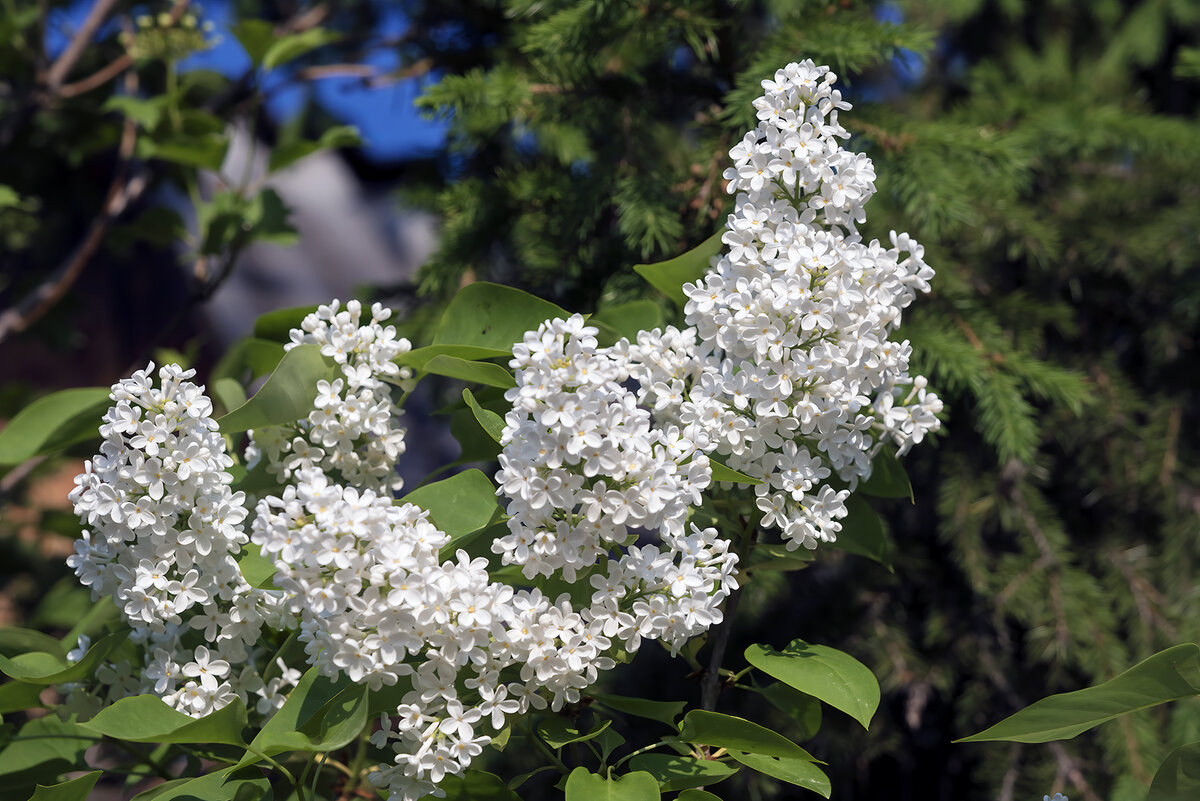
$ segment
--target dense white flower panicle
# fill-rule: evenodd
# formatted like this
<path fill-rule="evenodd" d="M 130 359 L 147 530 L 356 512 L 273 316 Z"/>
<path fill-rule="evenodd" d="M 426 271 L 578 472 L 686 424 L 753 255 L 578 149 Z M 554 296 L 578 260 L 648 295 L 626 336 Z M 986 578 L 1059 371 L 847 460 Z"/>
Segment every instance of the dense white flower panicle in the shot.
<path fill-rule="evenodd" d="M 145 664 L 108 664 L 98 677 L 108 700 L 153 691 L 181 712 L 199 717 L 224 706 L 235 696 L 249 703 L 256 694 L 272 709 L 283 703 L 279 685 L 270 693 L 257 674 L 235 674 L 230 665 L 247 663 L 259 640 L 262 627 L 278 623 L 278 595 L 251 588 L 243 579 L 235 558 L 248 539 L 241 529 L 246 513 L 243 493 L 230 491 L 232 463 L 202 388 L 189 381 L 195 372 L 167 364 L 158 371 L 160 386 L 154 386 L 153 364 L 114 385 L 110 397 L 116 404 L 105 414 L 100 453 L 87 463 L 69 498 L 86 527 L 68 563 L 95 598 L 110 596 L 132 628 L 131 639 L 143 647 Z M 197 629 L 204 645 L 183 645 L 194 640 Z M 85 697 L 89 688 L 75 686 L 76 692 Z"/>
<path fill-rule="evenodd" d="M 638 401 L 652 408 L 659 425 L 678 425 L 683 439 L 765 483 L 755 486 L 765 526 L 778 528 L 791 547 L 835 540 L 849 492 L 824 483 L 834 474 L 851 488 L 871 473 L 871 459 L 885 441 L 894 442 L 901 454 L 939 427 L 940 399 L 927 389 L 924 377 L 908 375 L 910 344 L 889 339 L 918 292 L 927 292 L 933 272 L 923 260 L 924 249 L 908 235 L 892 233 L 890 247 L 860 239 L 855 226 L 865 221 L 864 204 L 876 191 L 870 158 L 841 148 L 847 133 L 837 121 L 837 111 L 850 109 L 833 86 L 835 75 L 807 60 L 778 71 L 755 104 L 760 122 L 730 153 L 735 165 L 724 174 L 737 198 L 722 241 L 729 247 L 699 283 L 685 285 L 687 330 L 644 331 L 625 350 L 630 376 L 639 383 Z"/>
<path fill-rule="evenodd" d="M 577 572 L 591 567 L 611 546 L 626 544 L 632 530 L 660 531 L 667 536 L 683 535 L 688 509 L 700 503 L 700 493 L 710 484 L 709 460 L 674 428 L 655 428 L 649 411 L 638 406 L 635 394 L 620 383 L 628 378 L 627 364 L 608 349 L 597 347 L 596 328 L 585 325 L 581 314 L 565 320 L 548 320 L 515 346 L 511 366 L 516 370 L 517 386 L 505 394 L 512 405 L 501 440 L 503 450 L 496 479 L 501 493 L 509 498 L 509 534 L 492 545 L 505 564 L 520 564 L 526 577 L 559 573 L 573 583 Z"/>
<path fill-rule="evenodd" d="M 611 644 L 601 633 L 603 625 L 573 611 L 565 596 L 553 604 L 536 591 L 514 592 L 513 587 L 490 581 L 486 562 L 458 550 L 455 560 L 440 561 L 440 552 L 450 538 L 428 521 L 428 513 L 411 504 L 394 505 L 389 496 L 332 483 L 317 469 L 299 471 L 281 496 L 260 500 L 250 539 L 278 566 L 275 584 L 288 593 L 287 610 L 296 617 L 310 663 L 332 678 L 343 675 L 376 689 L 407 677 L 413 686 L 379 739 L 391 742 L 397 762 L 374 777 L 396 797 L 415 800 L 433 791 L 445 773 L 460 774 L 491 739 L 474 725 L 487 718 L 493 732 L 503 727 L 506 716 L 549 703 L 555 708 L 580 699 L 579 691 L 597 680 L 598 671 L 614 664 L 602 654 Z"/>
<path fill-rule="evenodd" d="M 336 300 L 303 318 L 300 329 L 292 329 L 288 350 L 306 343 L 320 346 L 322 354 L 339 364 L 342 376 L 331 381 L 319 381 L 314 407 L 305 421 L 251 431 L 253 442 L 247 452 L 248 465 L 254 466 L 265 454 L 268 470 L 283 484 L 297 471 L 318 468 L 327 473 L 337 472 L 350 484 L 379 491 L 399 491 L 403 483 L 396 471 L 396 462 L 405 449 L 405 430 L 401 425 L 402 412 L 392 399 L 389 381 L 405 385 L 412 377 L 411 369 L 398 366 L 392 359 L 412 349 L 410 341 L 397 337 L 395 327 L 383 325 L 392 312 L 377 303 L 372 305 L 370 322 L 364 321 L 361 303 L 352 299 L 344 307 Z"/>
<path fill-rule="evenodd" d="M 630 377 L 625 349 L 597 347 L 596 330 L 576 314 L 567 320 L 549 319 L 513 348 L 517 386 L 505 393 L 514 408 L 506 417 L 497 483 L 508 500 L 510 534 L 495 540 L 492 547 L 505 564 L 521 565 L 525 577 L 560 574 L 570 582 L 606 557 L 606 573 L 588 577 L 595 590 L 589 607 L 579 610 L 585 620 L 601 622 L 604 637 L 620 639 L 628 651 L 636 650 L 642 638 L 661 639 L 673 650 L 721 618 L 720 603 L 735 587 L 736 556 L 713 529 L 688 531 L 686 518 L 712 480 L 708 457 L 674 425 L 656 426 L 649 410 L 638 405 L 635 393 L 622 384 Z M 641 532 L 656 534 L 662 544 L 633 547 Z"/>
<path fill-rule="evenodd" d="M 942 403 L 909 368 L 910 345 L 891 339 L 908 307 L 933 276 L 918 242 L 894 231 L 887 246 L 857 234 L 876 179 L 869 157 L 843 149 L 838 113 L 847 109 L 828 69 L 807 61 L 778 71 L 755 104 L 760 122 L 730 153 L 735 165 L 724 174 L 736 199 L 723 239 L 728 248 L 698 283 L 685 285 L 687 329 L 657 329 L 604 348 L 580 315 L 546 321 L 515 345 L 496 492 L 507 500 L 508 533 L 491 543 L 502 564 L 519 566 L 527 581 L 561 575 L 576 591 L 553 598 L 490 579 L 487 562 L 460 550 L 444 559 L 450 540 L 418 506 L 393 502 L 405 434 L 391 386 L 408 387 L 413 375 L 393 360 L 411 349 L 376 303 L 367 321 L 359 302 L 322 306 L 293 331 L 288 349 L 312 343 L 341 367 L 338 378 L 319 382 L 312 411 L 298 423 L 255 430 L 246 455 L 249 467 L 262 460 L 284 489 L 260 500 L 247 537 L 245 496 L 232 490 L 231 464 L 204 393 L 179 366 L 148 367 L 114 386 L 100 453 L 86 465 L 71 496 L 85 530 L 69 563 L 95 597 L 112 597 L 131 627 L 135 655 L 102 665 L 95 686 L 70 685 L 71 704 L 80 710 L 135 693 L 156 693 L 179 711 L 199 717 L 239 699 L 269 717 L 301 675 L 283 661 L 270 665 L 263 632 L 296 629 L 311 666 L 377 689 L 403 682 L 412 686 L 370 739 L 396 755 L 370 779 L 404 801 L 435 795 L 445 775 L 461 775 L 512 715 L 579 702 L 619 647 L 634 653 L 644 640 L 659 640 L 672 652 L 722 619 L 722 604 L 737 587 L 738 555 L 715 528 L 701 528 L 688 518 L 712 483 L 712 457 L 753 477 L 762 526 L 778 529 L 792 548 L 837 539 L 849 495 L 886 441 L 903 453 L 938 428 Z M 253 589 L 242 577 L 235 557 L 251 540 L 276 567 L 275 590 Z M 69 658 L 80 659 L 90 644 L 83 637 Z"/>

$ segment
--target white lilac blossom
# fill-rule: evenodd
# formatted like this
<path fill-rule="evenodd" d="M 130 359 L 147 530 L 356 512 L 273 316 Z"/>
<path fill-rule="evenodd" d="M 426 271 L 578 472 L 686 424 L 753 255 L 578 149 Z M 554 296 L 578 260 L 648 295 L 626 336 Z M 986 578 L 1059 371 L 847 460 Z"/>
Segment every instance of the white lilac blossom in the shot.
<path fill-rule="evenodd" d="M 341 375 L 318 384 L 313 408 L 303 421 L 253 431 L 246 465 L 262 462 L 283 489 L 259 500 L 246 536 L 246 497 L 230 488 L 232 462 L 202 389 L 178 366 L 163 367 L 156 388 L 149 368 L 114 386 L 101 449 L 70 495 L 86 529 L 69 563 L 95 597 L 113 597 L 131 628 L 137 657 L 101 666 L 98 687 L 72 686 L 78 704 L 152 692 L 196 718 L 240 698 L 268 717 L 301 677 L 295 667 L 276 660 L 260 644 L 264 629 L 296 629 L 310 665 L 331 678 L 405 689 L 394 713 L 385 714 L 370 740 L 395 754 L 370 780 L 403 801 L 436 795 L 444 775 L 460 775 L 514 714 L 577 703 L 620 648 L 632 654 L 644 640 L 660 640 L 672 653 L 722 619 L 722 604 L 737 587 L 738 554 L 716 528 L 699 528 L 691 515 L 712 483 L 712 456 L 754 477 L 762 526 L 780 530 L 790 548 L 836 539 L 849 490 L 870 474 L 872 458 L 886 441 L 904 452 L 937 428 L 941 402 L 908 367 L 910 345 L 890 339 L 907 307 L 933 276 L 916 241 L 894 232 L 887 248 L 856 233 L 875 185 L 870 159 L 842 148 L 838 112 L 846 109 L 829 70 L 804 61 L 779 71 L 756 103 L 760 123 L 730 153 L 736 164 L 725 174 L 736 203 L 723 238 L 729 249 L 698 283 L 685 285 L 687 329 L 657 329 L 604 348 L 581 316 L 546 321 L 512 348 L 516 386 L 509 391 L 496 493 L 507 500 L 508 533 L 491 543 L 502 564 L 519 566 L 528 583 L 559 575 L 577 590 L 554 597 L 493 580 L 487 561 L 456 550 L 423 509 L 394 501 L 405 434 L 391 387 L 408 388 L 412 373 L 394 362 L 412 346 L 386 325 L 390 312 L 375 303 L 366 321 L 361 304 L 333 302 L 305 318 L 287 348 L 313 343 L 338 364 Z M 275 564 L 275 590 L 254 590 L 242 577 L 235 558 L 251 540 Z M 83 637 L 69 658 L 80 658 L 89 645 Z"/>
<path fill-rule="evenodd" d="M 136 666 L 127 661 L 102 666 L 97 687 L 71 686 L 75 703 L 102 702 L 153 691 L 178 710 L 198 717 L 227 705 L 235 696 L 268 712 L 279 706 L 289 685 L 278 681 L 269 689 L 255 670 L 235 672 L 231 665 L 253 662 L 263 626 L 278 625 L 278 594 L 251 588 L 242 577 L 235 558 L 248 540 L 241 527 L 247 513 L 243 493 L 230 490 L 232 464 L 202 388 L 189 381 L 195 372 L 167 364 L 158 371 L 159 386 L 155 386 L 153 364 L 111 387 L 114 404 L 103 417 L 101 452 L 85 465 L 69 498 L 86 527 L 68 563 L 95 598 L 111 597 L 132 629 L 131 639 L 143 647 L 144 662 Z M 80 658 L 89 644 L 83 638 L 72 656 Z M 203 644 L 185 645 L 195 640 L 197 631 Z"/>
<path fill-rule="evenodd" d="M 472 559 L 460 549 L 453 560 L 441 561 L 440 552 L 450 538 L 428 521 L 428 513 L 412 504 L 394 505 L 390 497 L 331 483 L 319 470 L 299 471 L 296 484 L 259 503 L 251 538 L 280 568 L 274 582 L 288 593 L 288 611 L 296 616 L 310 662 L 331 678 L 342 675 L 375 689 L 406 679 L 411 685 L 391 721 L 385 720 L 375 739 L 381 747 L 390 741 L 396 762 L 372 774 L 372 779 L 396 798 L 417 799 L 435 791 L 444 774 L 461 774 L 510 715 L 548 704 L 556 709 L 580 699 L 579 691 L 595 682 L 599 671 L 615 664 L 603 654 L 611 642 L 602 634 L 605 624 L 573 611 L 566 595 L 552 603 L 537 590 L 516 592 L 511 586 L 489 580 L 486 559 Z"/>
<path fill-rule="evenodd" d="M 392 314 L 378 302 L 370 307 L 371 321 L 363 321 L 361 302 L 350 300 L 343 309 L 336 300 L 304 318 L 299 329 L 291 330 L 288 350 L 303 344 L 318 344 L 323 355 L 333 359 L 340 367 L 341 376 L 331 381 L 319 380 L 314 407 L 303 422 L 252 430 L 252 443 L 247 452 L 247 464 L 252 467 L 265 455 L 268 471 L 281 482 L 287 482 L 295 472 L 317 467 L 327 473 L 335 471 L 357 487 L 385 491 L 400 491 L 403 482 L 396 471 L 396 462 L 405 449 L 405 429 L 400 426 L 402 412 L 392 399 L 389 382 L 407 383 L 412 373 L 392 360 L 412 349 L 409 340 L 397 337 L 395 327 L 382 325 Z"/>
<path fill-rule="evenodd" d="M 520 564 L 527 578 L 559 572 L 572 583 L 578 571 L 590 568 L 611 546 L 625 544 L 632 530 L 659 530 L 670 536 L 682 536 L 689 507 L 700 504 L 700 494 L 711 481 L 708 458 L 671 427 L 655 429 L 650 413 L 637 405 L 635 394 L 621 385 L 629 376 L 624 361 L 596 343 L 597 328 L 585 326 L 581 315 L 573 315 L 569 320 L 549 320 L 515 346 L 511 366 L 516 370 L 517 386 L 505 394 L 513 406 L 501 438 L 499 492 L 509 498 L 509 534 L 493 543 L 505 564 Z"/>
<path fill-rule="evenodd" d="M 596 330 L 575 314 L 567 320 L 548 320 L 513 348 L 517 386 L 505 394 L 513 406 L 502 434 L 498 493 L 508 497 L 509 534 L 494 541 L 492 547 L 505 564 L 518 564 L 527 578 L 558 573 L 571 582 L 604 558 L 606 567 L 588 577 L 595 591 L 584 617 L 603 622 L 603 635 L 620 639 L 627 651 L 635 651 L 643 638 L 664 640 L 672 652 L 722 618 L 720 604 L 736 586 L 736 556 L 714 529 L 700 530 L 686 521 L 711 481 L 710 461 L 676 426 L 655 427 L 649 411 L 637 405 L 635 393 L 622 385 L 629 377 L 627 361 L 620 349 L 597 347 Z M 660 543 L 635 547 L 640 534 L 654 535 Z"/>
<path fill-rule="evenodd" d="M 644 331 L 625 350 L 630 376 L 639 383 L 638 401 L 652 408 L 659 426 L 676 425 L 685 441 L 765 483 L 755 486 L 764 526 L 779 529 L 790 547 L 835 540 L 849 492 L 828 483 L 834 473 L 850 489 L 870 475 L 872 458 L 888 440 L 903 453 L 939 426 L 940 399 L 928 390 L 925 377 L 908 375 L 909 342 L 889 339 L 917 292 L 927 292 L 933 271 L 923 260 L 923 248 L 908 235 L 891 233 L 890 246 L 862 241 L 855 224 L 865 222 L 864 204 L 876 191 L 870 158 L 844 149 L 839 140 L 849 137 L 836 115 L 850 107 L 833 86 L 835 74 L 806 60 L 777 72 L 755 104 L 760 122 L 730 153 L 735 165 L 724 173 L 736 202 L 722 239 L 729 247 L 699 282 L 685 285 L 687 330 Z"/>

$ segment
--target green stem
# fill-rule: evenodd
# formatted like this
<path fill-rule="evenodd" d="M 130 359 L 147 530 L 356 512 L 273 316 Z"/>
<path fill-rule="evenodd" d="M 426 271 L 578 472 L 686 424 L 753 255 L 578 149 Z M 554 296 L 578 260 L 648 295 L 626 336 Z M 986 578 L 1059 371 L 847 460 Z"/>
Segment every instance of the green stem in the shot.
<path fill-rule="evenodd" d="M 629 760 L 639 755 L 670 744 L 679 741 L 667 739 L 657 742 L 636 750 L 623 757 L 613 764 L 612 769 L 616 769 Z"/>
<path fill-rule="evenodd" d="M 320 756 L 320 759 L 316 766 L 310 786 L 310 797 L 315 801 L 318 799 L 317 792 L 317 786 L 324 763 L 328 754 L 323 752 Z"/>
<path fill-rule="evenodd" d="M 169 771 L 151 756 L 141 753 L 129 744 L 122 741 L 110 738 L 109 741 L 116 745 L 130 755 L 139 763 L 144 765 L 153 771 L 160 777 L 169 780 L 176 778 Z"/>
<path fill-rule="evenodd" d="M 356 751 L 351 763 L 350 768 L 351 775 L 348 780 L 345 790 L 343 794 L 348 795 L 358 788 L 364 773 L 363 769 L 366 761 L 366 747 L 370 736 L 364 731 L 359 736 Z"/>
<path fill-rule="evenodd" d="M 532 723 L 532 719 L 527 717 L 528 732 L 528 736 L 538 750 L 564 775 L 570 774 L 570 771 L 565 764 L 555 753 L 550 750 L 549 746 L 538 737 Z"/>
<path fill-rule="evenodd" d="M 298 777 L 294 779 L 289 778 L 291 781 L 296 795 L 299 801 L 303 801 L 304 797 L 303 788 L 307 781 L 307 777 L 310 770 L 311 770 L 316 759 L 316 752 L 310 754 L 308 759 L 305 764 Z"/>

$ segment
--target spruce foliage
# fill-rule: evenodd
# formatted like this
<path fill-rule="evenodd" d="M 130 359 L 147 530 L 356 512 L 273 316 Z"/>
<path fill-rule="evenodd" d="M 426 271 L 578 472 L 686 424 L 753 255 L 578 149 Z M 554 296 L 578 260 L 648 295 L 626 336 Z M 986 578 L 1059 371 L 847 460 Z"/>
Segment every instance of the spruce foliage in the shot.
<path fill-rule="evenodd" d="M 1196 5 L 1185 2 L 1032 3 L 678 2 L 623 3 L 585 0 L 458 8 L 458 19 L 479 47 L 456 50 L 457 65 L 425 48 L 410 54 L 447 64 L 449 73 L 421 102 L 453 122 L 452 180 L 435 195 L 445 223 L 443 247 L 421 275 L 424 291 L 444 294 L 468 274 L 520 282 L 568 306 L 612 302 L 641 290 L 628 265 L 673 256 L 717 230 L 729 205 L 720 180 L 728 149 L 751 123 L 758 83 L 787 61 L 808 57 L 835 67 L 856 105 L 849 126 L 875 161 L 880 192 L 871 205 L 871 237 L 908 229 L 923 242 L 938 273 L 932 296 L 915 305 L 905 325 L 921 369 L 948 402 L 948 433 L 912 470 L 918 508 L 897 501 L 886 510 L 896 548 L 895 576 L 851 562 L 810 568 L 814 589 L 783 602 L 762 591 L 743 601 L 764 615 L 795 614 L 804 637 L 869 656 L 891 699 L 891 717 L 864 743 L 847 730 L 833 784 L 852 798 L 1037 797 L 1056 788 L 1080 798 L 1140 799 L 1167 749 L 1200 738 L 1200 712 L 1186 704 L 1133 716 L 1067 743 L 1042 746 L 947 745 L 1046 694 L 1102 682 L 1163 647 L 1199 637 L 1192 572 L 1200 541 L 1195 332 L 1200 329 L 1200 127 L 1197 123 Z M 444 13 L 416 2 L 415 17 Z M 914 78 L 912 50 L 925 56 Z"/>

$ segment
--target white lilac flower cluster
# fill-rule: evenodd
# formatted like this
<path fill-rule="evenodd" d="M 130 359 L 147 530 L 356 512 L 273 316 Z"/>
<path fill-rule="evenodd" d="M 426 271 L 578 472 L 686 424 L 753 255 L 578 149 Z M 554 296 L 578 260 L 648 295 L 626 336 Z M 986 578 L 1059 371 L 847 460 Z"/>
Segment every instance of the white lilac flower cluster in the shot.
<path fill-rule="evenodd" d="M 87 466 L 71 496 L 86 530 L 70 563 L 95 596 L 111 596 L 121 609 L 145 655 L 141 664 L 106 664 L 107 699 L 153 690 L 180 711 L 198 717 L 240 698 L 269 716 L 300 674 L 282 661 L 269 666 L 259 642 L 263 629 L 298 629 L 309 663 L 326 675 L 381 687 L 405 685 L 401 703 L 371 737 L 377 747 L 391 746 L 396 760 L 370 774 L 393 798 L 415 801 L 433 792 L 446 774 L 461 774 L 511 715 L 578 702 L 618 647 L 633 653 L 649 638 L 674 651 L 722 619 L 722 603 L 737 587 L 738 555 L 715 528 L 699 528 L 689 517 L 713 481 L 711 454 L 754 478 L 763 525 L 780 529 L 790 548 L 836 539 L 848 489 L 870 474 L 872 457 L 886 440 L 905 451 L 937 427 L 941 401 L 908 371 L 909 345 L 888 339 L 933 274 L 909 236 L 892 234 L 891 247 L 861 240 L 855 228 L 874 189 L 870 159 L 841 149 L 837 111 L 847 109 L 827 68 L 807 62 L 780 70 L 756 104 L 761 122 L 731 153 L 736 166 L 726 174 L 736 201 L 724 239 L 729 248 L 699 283 L 687 285 L 686 330 L 657 329 L 604 348 L 580 315 L 547 321 L 514 346 L 497 493 L 508 500 L 508 533 L 491 544 L 503 564 L 519 566 L 526 579 L 558 575 L 584 592 L 551 597 L 491 580 L 485 559 L 441 558 L 449 540 L 417 506 L 392 502 L 405 437 L 391 385 L 406 387 L 412 374 L 393 361 L 412 347 L 385 323 L 390 313 L 376 303 L 367 322 L 358 302 L 322 306 L 291 333 L 291 345 L 314 344 L 340 365 L 341 377 L 319 383 L 314 407 L 302 422 L 254 431 L 246 463 L 262 461 L 284 490 L 259 500 L 247 538 L 245 497 L 231 491 L 230 458 L 201 390 L 175 365 L 160 369 L 161 389 L 144 370 L 114 386 L 100 454 Z M 255 590 L 242 578 L 235 557 L 249 540 L 274 562 L 276 590 Z"/>
<path fill-rule="evenodd" d="M 405 447 L 405 430 L 400 425 L 401 411 L 392 400 L 388 382 L 405 382 L 411 378 L 411 369 L 399 367 L 392 359 L 412 349 L 409 340 L 397 337 L 395 327 L 382 325 L 392 314 L 380 304 L 372 304 L 370 322 L 362 320 L 362 304 L 352 299 L 343 310 L 337 300 L 304 317 L 300 329 L 291 330 L 291 342 L 284 347 L 289 350 L 303 344 L 315 344 L 339 365 L 343 376 L 332 381 L 319 380 L 314 408 L 303 422 L 253 430 L 246 463 L 252 467 L 265 455 L 269 472 L 283 484 L 299 471 L 318 468 L 328 473 L 337 471 L 351 485 L 382 491 L 400 491 L 403 482 L 394 468 Z"/>
<path fill-rule="evenodd" d="M 157 371 L 161 386 L 155 386 L 152 365 L 113 386 L 110 397 L 116 404 L 104 415 L 100 453 L 87 463 L 70 497 L 85 529 L 68 563 L 95 598 L 112 597 L 132 629 L 131 639 L 143 646 L 143 664 L 107 664 L 99 675 L 100 687 L 72 686 L 75 703 L 82 705 L 153 691 L 178 710 L 198 717 L 220 708 L 237 696 L 267 712 L 280 706 L 289 676 L 265 683 L 249 657 L 259 642 L 262 627 L 278 625 L 278 597 L 250 587 L 243 579 L 235 558 L 248 539 L 240 527 L 247 514 L 243 492 L 231 492 L 231 462 L 202 388 L 189 381 L 194 373 L 169 364 Z M 250 662 L 238 672 L 231 665 Z"/>
<path fill-rule="evenodd" d="M 756 489 L 764 526 L 778 528 L 791 548 L 836 539 L 849 491 L 828 484 L 832 471 L 851 488 L 871 473 L 871 460 L 885 441 L 895 442 L 901 454 L 939 427 L 940 399 L 926 388 L 926 379 L 908 374 L 909 344 L 888 339 L 917 292 L 927 292 L 933 271 L 923 260 L 923 248 L 906 234 L 891 233 L 891 247 L 861 240 L 854 225 L 865 221 L 863 205 L 875 192 L 870 158 L 844 150 L 838 140 L 849 136 L 837 121 L 837 111 L 850 108 L 832 86 L 836 76 L 807 60 L 778 71 L 755 104 L 760 122 L 730 153 L 736 165 L 724 174 L 737 198 L 723 238 L 729 249 L 697 284 L 685 284 L 687 330 L 642 331 L 626 351 L 630 375 L 639 383 L 638 401 L 652 408 L 660 425 L 674 424 L 699 449 L 719 456 L 733 468 L 763 481 Z"/>
<path fill-rule="evenodd" d="M 397 760 L 371 775 L 374 782 L 388 788 L 390 797 L 417 799 L 435 791 L 445 773 L 460 774 L 491 740 L 474 725 L 486 719 L 498 731 L 509 715 L 547 706 L 543 691 L 555 709 L 580 699 L 579 691 L 596 681 L 598 671 L 612 666 L 602 622 L 592 622 L 572 610 L 565 596 L 553 604 L 537 590 L 516 592 L 511 586 L 489 580 L 486 559 L 472 559 L 460 549 L 455 560 L 440 561 L 440 551 L 450 539 L 427 520 L 427 512 L 411 504 L 394 505 L 390 497 L 330 483 L 318 469 L 299 472 L 297 485 L 287 487 L 282 497 L 260 500 L 251 538 L 280 568 L 274 582 L 288 593 L 287 609 L 299 619 L 300 635 L 312 664 L 333 678 L 343 674 L 376 690 L 405 678 L 412 684 L 390 724 L 386 720 L 373 739 L 380 748 L 390 741 Z"/>
<path fill-rule="evenodd" d="M 709 461 L 675 428 L 654 428 L 650 412 L 638 406 L 635 394 L 621 385 L 629 376 L 624 361 L 596 343 L 597 328 L 586 326 L 580 314 L 565 320 L 549 320 L 514 346 L 513 366 L 518 384 L 505 395 L 513 405 L 500 441 L 505 446 L 496 478 L 501 493 L 509 498 L 509 535 L 495 541 L 492 549 L 508 564 L 520 564 L 527 578 L 559 572 L 569 581 L 574 582 L 577 572 L 591 567 L 612 545 L 624 545 L 634 529 L 658 531 L 670 536 L 682 536 L 690 507 L 700 504 L 701 493 L 710 483 Z"/>
<path fill-rule="evenodd" d="M 635 651 L 643 638 L 663 640 L 673 651 L 721 618 L 720 604 L 735 587 L 736 556 L 713 529 L 688 531 L 688 515 L 712 480 L 709 460 L 676 426 L 656 427 L 649 411 L 637 405 L 636 394 L 622 385 L 629 377 L 627 362 L 619 348 L 598 348 L 595 327 L 586 326 L 580 314 L 565 320 L 548 320 L 513 347 L 517 385 L 504 396 L 513 406 L 502 434 L 498 493 L 508 498 L 509 534 L 494 541 L 492 547 L 505 564 L 518 564 L 527 578 L 558 573 L 571 583 L 605 557 L 606 567 L 588 578 L 595 591 L 584 618 L 603 622 L 603 635 L 620 639 L 627 651 Z M 662 545 L 630 547 L 645 533 L 656 534 Z"/>

